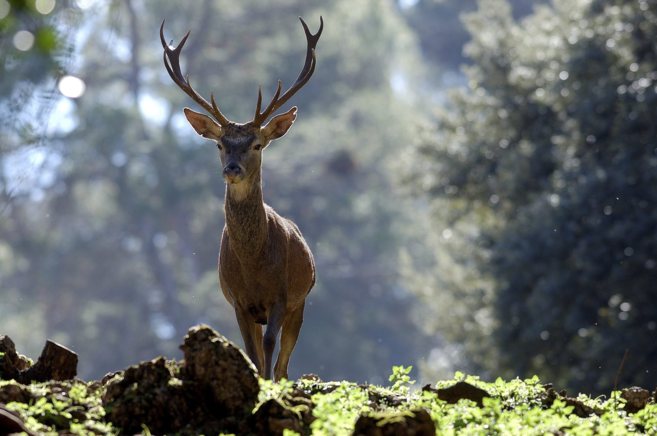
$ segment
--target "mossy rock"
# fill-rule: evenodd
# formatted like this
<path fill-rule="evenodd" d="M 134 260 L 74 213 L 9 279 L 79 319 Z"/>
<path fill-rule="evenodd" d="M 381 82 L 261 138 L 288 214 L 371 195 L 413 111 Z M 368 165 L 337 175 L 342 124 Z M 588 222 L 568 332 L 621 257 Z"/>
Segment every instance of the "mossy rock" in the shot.
<path fill-rule="evenodd" d="M 377 412 L 360 416 L 356 422 L 353 434 L 355 436 L 434 436 L 436 433 L 435 425 L 428 412 L 422 408 L 416 410 L 385 412 Z"/>
<path fill-rule="evenodd" d="M 109 420 L 124 431 L 130 433 L 137 433 L 142 431 L 142 424 L 148 427 L 151 432 L 159 434 L 179 430 L 185 426 L 193 414 L 181 382 L 175 378 L 172 372 L 175 362 L 168 362 L 162 357 L 130 367 L 123 372 L 116 375 L 107 382 L 103 402 Z"/>
<path fill-rule="evenodd" d="M 242 351 L 233 343 L 207 325 L 200 325 L 191 328 L 188 332 L 181 347 L 184 354 L 184 362 L 181 372 L 181 377 L 187 386 L 203 396 L 209 405 L 221 413 L 232 415 L 239 415 L 250 414 L 257 402 L 259 390 L 259 384 L 256 368 Z"/>
<path fill-rule="evenodd" d="M 129 368 L 104 379 L 106 390 L 102 400 L 108 419 L 125 433 L 139 433 L 145 425 L 154 434 L 172 433 L 193 434 L 198 431 L 205 433 L 240 432 L 244 429 L 258 398 L 259 386 L 255 368 L 245 355 L 232 343 L 208 326 L 202 325 L 190 329 L 181 347 L 185 358 L 183 362 L 168 361 L 161 357 Z"/>

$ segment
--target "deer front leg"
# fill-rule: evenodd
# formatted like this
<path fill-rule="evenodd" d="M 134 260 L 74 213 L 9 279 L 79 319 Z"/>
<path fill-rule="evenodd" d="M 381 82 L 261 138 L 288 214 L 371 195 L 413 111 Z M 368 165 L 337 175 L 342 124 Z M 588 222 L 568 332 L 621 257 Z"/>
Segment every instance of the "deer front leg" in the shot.
<path fill-rule="evenodd" d="M 262 325 L 253 322 L 254 335 L 253 333 L 254 341 L 258 362 L 256 365 L 260 376 L 263 376 L 264 366 L 263 338 Z"/>
<path fill-rule="evenodd" d="M 273 306 L 270 311 L 263 340 L 263 345 L 265 369 L 265 379 L 271 379 L 271 371 L 273 355 L 276 343 L 276 339 L 283 323 L 285 315 L 285 307 L 284 303 L 278 303 Z"/>
<path fill-rule="evenodd" d="M 261 343 L 262 333 L 261 326 L 255 323 L 248 312 L 240 309 L 236 304 L 235 309 L 236 317 L 247 355 L 256 367 L 261 376 L 263 372 L 262 364 L 263 364 L 261 356 L 262 356 L 261 345 L 257 342 Z M 256 329 L 257 327 L 259 331 L 259 335 Z"/>
<path fill-rule="evenodd" d="M 298 339 L 299 334 L 303 321 L 303 314 L 305 303 L 298 308 L 291 312 L 285 320 L 282 326 L 279 354 L 275 365 L 274 372 L 275 378 L 277 381 L 283 378 L 288 379 L 288 366 L 290 357 Z"/>

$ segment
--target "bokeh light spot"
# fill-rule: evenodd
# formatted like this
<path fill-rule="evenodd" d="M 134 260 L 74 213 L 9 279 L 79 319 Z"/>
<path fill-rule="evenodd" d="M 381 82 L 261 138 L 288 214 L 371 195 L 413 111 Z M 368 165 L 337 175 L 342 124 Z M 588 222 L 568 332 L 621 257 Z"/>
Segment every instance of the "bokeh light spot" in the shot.
<path fill-rule="evenodd" d="M 82 96 L 86 90 L 86 86 L 83 80 L 77 77 L 68 75 L 61 78 L 58 85 L 58 88 L 62 95 L 71 98 L 78 98 Z"/>
<path fill-rule="evenodd" d="M 34 43 L 35 39 L 34 35 L 30 32 L 25 30 L 20 30 L 14 35 L 13 39 L 13 43 L 16 48 L 21 51 L 27 51 L 31 49 Z"/>
<path fill-rule="evenodd" d="M 80 9 L 85 10 L 92 8 L 98 3 L 98 0 L 76 0 L 76 4 Z"/>
<path fill-rule="evenodd" d="M 44 15 L 50 14 L 54 9 L 56 4 L 56 0 L 36 0 L 35 3 L 35 9 L 40 13 Z"/>
<path fill-rule="evenodd" d="M 7 0 L 0 0 L 0 19 L 3 19 L 8 16 L 9 13 L 11 9 L 11 6 Z"/>

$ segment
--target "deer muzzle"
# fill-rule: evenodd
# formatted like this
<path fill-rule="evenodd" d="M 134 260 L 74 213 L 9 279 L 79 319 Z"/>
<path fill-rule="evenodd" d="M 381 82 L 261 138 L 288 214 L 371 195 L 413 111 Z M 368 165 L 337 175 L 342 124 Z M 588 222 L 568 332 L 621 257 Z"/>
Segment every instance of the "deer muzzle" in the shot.
<path fill-rule="evenodd" d="M 223 170 L 223 175 L 227 182 L 231 183 L 235 183 L 239 182 L 242 178 L 244 173 L 240 165 L 234 162 L 231 162 L 226 165 Z"/>

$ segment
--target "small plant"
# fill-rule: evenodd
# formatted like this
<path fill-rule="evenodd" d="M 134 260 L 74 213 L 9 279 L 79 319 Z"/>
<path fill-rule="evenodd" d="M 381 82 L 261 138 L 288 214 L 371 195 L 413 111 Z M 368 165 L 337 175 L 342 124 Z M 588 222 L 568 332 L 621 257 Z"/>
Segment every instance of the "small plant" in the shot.
<path fill-rule="evenodd" d="M 657 434 L 657 404 L 649 404 L 642 410 L 637 413 L 633 416 L 633 420 L 635 424 L 643 428 L 644 432 L 647 434 Z"/>
<path fill-rule="evenodd" d="M 116 433 L 111 424 L 105 421 L 105 411 L 102 405 L 101 390 L 91 384 L 81 381 L 71 381 L 73 382 L 35 383 L 22 387 L 30 400 L 26 402 L 7 402 L 6 407 L 20 416 L 27 428 L 39 434 L 54 434 L 58 432 L 77 435 L 100 434 L 112 434 Z M 12 381 L 7 382 L 0 382 L 0 387 L 23 386 Z"/>
<path fill-rule="evenodd" d="M 360 414 L 370 412 L 371 410 L 368 394 L 363 389 L 352 383 L 344 382 L 333 391 L 325 394 L 317 394 L 313 395 L 312 400 L 315 405 L 312 415 L 316 418 L 311 425 L 312 435 L 347 435 L 353 432 L 354 424 Z"/>
<path fill-rule="evenodd" d="M 254 409 L 255 412 L 262 404 L 271 399 L 282 399 L 293 391 L 294 387 L 294 382 L 286 379 L 283 379 L 277 382 L 267 379 L 259 378 L 259 382 L 260 390 L 258 396 L 258 401 Z"/>
<path fill-rule="evenodd" d="M 406 393 L 408 392 L 410 386 L 414 384 L 416 380 L 412 380 L 409 374 L 412 370 L 413 366 L 404 367 L 405 366 L 401 365 L 397 366 L 392 366 L 392 373 L 389 377 L 389 380 L 392 384 L 391 389 L 394 391 Z"/>

